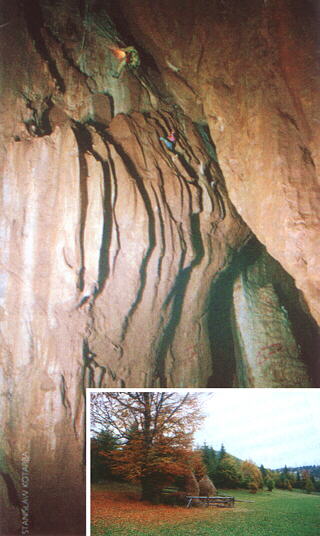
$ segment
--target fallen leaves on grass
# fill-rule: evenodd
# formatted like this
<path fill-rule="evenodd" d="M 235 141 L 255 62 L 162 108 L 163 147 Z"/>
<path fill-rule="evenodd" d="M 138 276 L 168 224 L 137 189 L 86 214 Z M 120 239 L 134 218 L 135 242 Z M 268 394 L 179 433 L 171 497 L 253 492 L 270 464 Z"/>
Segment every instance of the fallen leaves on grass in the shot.
<path fill-rule="evenodd" d="M 140 526 L 168 524 L 186 523 L 200 519 L 216 518 L 226 515 L 233 510 L 228 508 L 220 509 L 212 507 L 204 508 L 188 508 L 180 506 L 153 505 L 146 502 L 140 502 L 138 493 L 130 492 L 120 492 L 103 489 L 92 490 L 91 501 L 91 517 L 93 522 L 103 521 L 105 525 L 121 524 L 122 525 L 128 523 Z"/>

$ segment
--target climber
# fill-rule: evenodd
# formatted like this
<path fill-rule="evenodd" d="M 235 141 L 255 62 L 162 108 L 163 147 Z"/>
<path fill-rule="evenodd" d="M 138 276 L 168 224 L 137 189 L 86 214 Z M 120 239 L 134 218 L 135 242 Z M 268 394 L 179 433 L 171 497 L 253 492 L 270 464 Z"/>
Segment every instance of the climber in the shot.
<path fill-rule="evenodd" d="M 175 150 L 176 138 L 175 132 L 172 129 L 167 136 L 166 138 L 162 137 L 158 138 L 162 141 L 163 141 L 168 149 L 175 154 L 177 154 Z"/>
<path fill-rule="evenodd" d="M 122 72 L 126 66 L 131 69 L 136 69 L 140 64 L 140 60 L 139 55 L 137 51 L 134 47 L 130 46 L 125 48 L 119 49 L 111 49 L 114 54 L 117 58 L 121 60 L 116 70 L 111 73 L 114 78 L 119 78 Z"/>

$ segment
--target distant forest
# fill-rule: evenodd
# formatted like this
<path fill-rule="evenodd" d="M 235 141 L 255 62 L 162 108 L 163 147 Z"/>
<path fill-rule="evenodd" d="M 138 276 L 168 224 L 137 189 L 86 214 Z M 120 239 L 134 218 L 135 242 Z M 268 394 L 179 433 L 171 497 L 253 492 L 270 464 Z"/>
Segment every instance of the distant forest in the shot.
<path fill-rule="evenodd" d="M 291 472 L 295 473 L 299 472 L 301 473 L 304 471 L 308 471 L 310 475 L 316 479 L 320 479 L 320 465 L 303 465 L 305 466 L 293 467 L 287 467 L 288 471 Z M 283 472 L 285 468 L 280 468 L 275 471 L 282 472 Z"/>
<path fill-rule="evenodd" d="M 275 487 L 281 489 L 301 489 L 307 492 L 316 491 L 320 491 L 320 466 L 303 466 L 291 468 L 286 466 L 276 470 L 272 470 L 264 467 L 264 465 L 257 466 L 251 461 L 242 461 L 226 452 L 223 444 L 220 450 L 215 450 L 204 443 L 204 446 L 197 447 L 202 453 L 203 460 L 207 468 L 208 475 L 218 488 L 226 488 L 249 487 L 244 469 L 249 463 L 252 471 L 255 469 L 256 474 L 255 481 L 261 484 L 257 487 L 267 487 L 270 491 Z"/>

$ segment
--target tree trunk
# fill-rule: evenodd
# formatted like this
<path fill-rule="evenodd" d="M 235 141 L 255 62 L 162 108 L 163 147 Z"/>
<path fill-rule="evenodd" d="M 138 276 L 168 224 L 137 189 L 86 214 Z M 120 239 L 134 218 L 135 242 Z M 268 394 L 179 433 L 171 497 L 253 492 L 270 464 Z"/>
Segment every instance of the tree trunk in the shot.
<path fill-rule="evenodd" d="M 153 477 L 150 475 L 145 475 L 145 476 L 141 478 L 141 489 L 142 487 L 141 499 L 142 501 L 146 501 L 156 504 L 154 503 L 159 503 L 160 494 L 161 490 L 156 484 Z"/>

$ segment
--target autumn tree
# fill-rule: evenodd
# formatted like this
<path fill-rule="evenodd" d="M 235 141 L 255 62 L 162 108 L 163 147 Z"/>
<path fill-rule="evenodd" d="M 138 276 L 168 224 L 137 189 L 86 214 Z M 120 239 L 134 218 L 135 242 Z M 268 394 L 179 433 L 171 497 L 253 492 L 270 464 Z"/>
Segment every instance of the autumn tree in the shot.
<path fill-rule="evenodd" d="M 310 472 L 307 470 L 303 470 L 302 473 L 302 484 L 303 490 L 304 488 L 309 495 L 315 488 L 310 476 Z"/>
<path fill-rule="evenodd" d="M 213 474 L 209 473 L 209 476 L 218 487 L 227 488 L 238 488 L 241 484 L 241 474 L 239 468 L 239 464 L 234 457 L 225 452 L 224 451 L 221 457 L 221 450 L 219 458 L 217 465 Z"/>
<path fill-rule="evenodd" d="M 92 393 L 91 398 L 91 418 L 92 428 L 94 432 L 100 429 L 109 428 L 119 441 L 119 447 L 111 453 L 106 453 L 107 457 L 111 458 L 114 471 L 130 480 L 137 480 L 141 482 L 143 500 L 156 500 L 162 487 L 168 484 L 173 478 L 187 474 L 195 466 L 199 466 L 199 454 L 192 451 L 193 434 L 203 418 L 200 409 L 199 394 L 188 393 L 183 395 L 175 392 L 111 392 L 107 393 Z"/>
<path fill-rule="evenodd" d="M 253 462 L 249 461 L 244 461 L 241 465 L 241 470 L 243 477 L 243 482 L 252 492 L 256 491 L 263 486 L 262 481 L 263 483 L 262 475 L 260 470 Z"/>
<path fill-rule="evenodd" d="M 313 491 L 314 491 L 315 488 L 313 483 L 311 479 L 312 478 L 307 478 L 306 482 L 305 483 L 305 489 L 308 494 L 309 494 Z"/>

